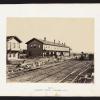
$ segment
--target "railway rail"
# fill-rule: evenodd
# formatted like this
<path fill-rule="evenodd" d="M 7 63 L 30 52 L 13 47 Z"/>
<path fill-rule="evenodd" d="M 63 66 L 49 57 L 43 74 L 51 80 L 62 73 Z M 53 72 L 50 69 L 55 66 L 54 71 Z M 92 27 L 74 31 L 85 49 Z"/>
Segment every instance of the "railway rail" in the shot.
<path fill-rule="evenodd" d="M 19 82 L 32 82 L 36 83 L 40 82 L 38 83 L 42 82 L 40 83 L 47 82 L 55 82 L 53 83 L 57 82 L 55 83 L 60 82 L 60 83 L 69 82 L 73 82 L 73 81 L 79 73 L 83 70 L 85 70 L 89 65 L 90 67 L 91 62 L 87 61 L 82 61 L 82 62 L 80 61 L 69 60 L 62 62 L 49 65 L 49 66 L 42 67 L 42 65 L 40 69 L 32 70 L 33 71 L 24 72 L 19 74 L 11 75 L 14 77 L 9 77 L 8 79 L 12 81 L 16 81 L 17 80 Z"/>
<path fill-rule="evenodd" d="M 70 61 L 69 59 L 68 61 L 65 61 L 61 63 L 61 62 L 59 64 L 57 63 L 57 64 L 51 65 L 49 67 L 47 66 L 47 67 L 41 67 L 41 69 L 36 69 L 36 70 L 28 71 L 28 72 L 22 72 L 23 73 L 17 74 L 16 73 L 8 77 L 8 80 L 15 80 L 19 78 L 20 79 L 21 78 L 24 81 L 24 79 L 27 81 L 32 79 L 31 78 L 33 79 L 44 74 L 44 73 L 49 73 L 52 72 L 52 69 L 54 71 L 60 68 L 61 66 L 63 67 L 63 66 L 66 66 L 67 65 L 67 67 L 69 67 L 72 66 L 73 64 L 76 64 L 79 63 L 79 61 L 76 62 L 76 61 Z M 31 75 L 32 77 L 30 77 Z M 60 66 L 60 65 L 62 65 Z M 17 77 L 19 77 L 17 78 Z"/>
<path fill-rule="evenodd" d="M 46 77 L 44 77 L 37 81 L 35 82 L 52 82 L 50 81 L 55 82 L 56 81 L 57 82 L 61 82 L 58 80 L 62 80 L 64 76 L 65 78 L 66 75 L 70 76 L 68 75 L 73 74 L 76 72 L 77 73 L 80 68 L 81 70 L 84 64 L 85 69 L 87 64 L 85 61 L 85 63 L 81 62 L 77 64 L 72 65 L 74 66 L 64 67 L 63 69 L 56 72 L 50 75 L 46 75 Z M 54 80 L 53 81 L 53 79 L 54 79 Z"/>
<path fill-rule="evenodd" d="M 64 64 L 68 62 L 69 63 L 73 62 L 68 60 L 63 62 L 53 64 L 52 66 L 52 64 L 48 65 L 46 65 L 39 67 L 40 68 L 37 67 L 34 69 L 26 71 L 22 71 L 22 72 L 15 73 L 8 75 L 7 79 L 9 79 L 17 77 L 22 75 L 27 74 L 34 71 L 38 71 L 39 68 L 42 70 L 46 70 L 47 68 L 47 70 L 52 68 L 53 67 L 54 67 Z"/>
<path fill-rule="evenodd" d="M 80 62 L 73 62 L 73 64 L 72 63 L 71 61 L 66 63 L 61 64 L 60 63 L 58 67 L 58 65 L 56 66 L 49 67 L 47 70 L 47 67 L 45 71 L 45 69 L 41 70 L 41 73 L 38 73 L 38 76 L 34 77 L 28 79 L 27 81 L 31 80 L 31 82 L 38 82 L 44 79 L 49 77 L 50 76 L 54 75 L 62 70 L 65 70 L 63 69 L 73 66 L 71 65 L 76 64 Z M 67 63 L 67 67 L 66 65 Z"/>
<path fill-rule="evenodd" d="M 61 80 L 60 79 L 59 83 L 62 83 L 69 82 L 67 83 L 72 82 L 73 83 L 76 79 L 77 76 L 81 74 L 79 73 L 81 73 L 87 69 L 89 68 L 90 64 L 86 65 L 85 65 L 80 68 L 73 71 Z"/>
<path fill-rule="evenodd" d="M 54 66 L 51 68 L 44 71 L 43 69 L 44 72 L 40 75 L 37 77 L 33 77 L 35 78 L 31 79 L 30 78 L 31 82 L 37 82 L 35 83 L 43 81 L 45 78 L 49 78 L 49 77 L 59 73 L 60 72 L 66 69 L 73 67 L 73 64 L 77 66 L 78 63 L 79 65 L 79 62 L 74 61 L 76 62 L 72 62 L 74 63 L 70 62 L 68 64 L 68 61 L 66 66 L 66 63 L 62 64 L 61 64 L 58 66 Z"/>
<path fill-rule="evenodd" d="M 41 78 L 37 77 L 39 78 L 34 80 L 38 80 L 34 82 L 41 82 L 42 79 L 42 81 L 47 78 L 49 79 L 49 77 L 62 72 L 64 70 L 68 69 L 69 67 L 72 68 L 74 66 L 68 66 L 66 67 L 65 65 L 62 65 L 58 67 L 62 67 L 60 68 L 55 69 L 50 72 L 46 73 L 39 77 L 43 77 Z M 75 65 L 77 65 L 76 63 Z"/>

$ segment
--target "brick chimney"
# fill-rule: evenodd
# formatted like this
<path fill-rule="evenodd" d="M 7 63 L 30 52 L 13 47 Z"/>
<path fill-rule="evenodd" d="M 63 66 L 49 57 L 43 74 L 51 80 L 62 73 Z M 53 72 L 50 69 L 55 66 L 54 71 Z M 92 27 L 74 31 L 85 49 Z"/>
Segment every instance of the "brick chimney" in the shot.
<path fill-rule="evenodd" d="M 44 37 L 44 41 L 46 41 L 46 37 Z"/>
<path fill-rule="evenodd" d="M 55 41 L 54 39 L 54 43 L 55 45 Z"/>

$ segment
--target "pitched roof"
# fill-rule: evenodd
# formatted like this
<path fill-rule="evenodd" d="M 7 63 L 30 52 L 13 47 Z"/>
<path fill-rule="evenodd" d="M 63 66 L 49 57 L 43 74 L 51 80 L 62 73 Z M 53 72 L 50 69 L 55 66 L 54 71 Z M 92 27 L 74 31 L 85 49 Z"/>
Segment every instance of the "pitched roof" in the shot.
<path fill-rule="evenodd" d="M 16 36 L 7 36 L 7 41 L 8 41 L 14 38 L 15 39 L 20 43 L 23 42 Z"/>
<path fill-rule="evenodd" d="M 70 48 L 70 47 L 63 44 L 51 42 L 51 41 L 44 40 L 35 38 L 33 38 L 27 42 L 25 43 L 28 44 L 34 40 L 38 40 L 40 42 L 44 44 L 50 45 L 63 47 Z"/>

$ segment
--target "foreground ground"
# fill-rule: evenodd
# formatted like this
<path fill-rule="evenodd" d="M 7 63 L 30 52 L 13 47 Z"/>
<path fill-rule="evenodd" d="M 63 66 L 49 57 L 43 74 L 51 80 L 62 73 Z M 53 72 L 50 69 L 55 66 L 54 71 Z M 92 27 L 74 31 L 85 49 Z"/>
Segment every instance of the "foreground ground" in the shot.
<path fill-rule="evenodd" d="M 92 65 L 93 65 L 93 61 L 86 61 L 70 60 L 65 60 L 67 61 L 62 61 L 54 63 L 43 65 L 40 67 L 36 69 L 31 70 L 12 76 L 14 77 L 9 77 L 7 78 L 7 82 L 26 82 L 41 83 L 77 83 L 75 82 L 82 83 L 89 83 L 93 82 L 93 76 L 90 75 L 92 74 L 90 70 Z"/>

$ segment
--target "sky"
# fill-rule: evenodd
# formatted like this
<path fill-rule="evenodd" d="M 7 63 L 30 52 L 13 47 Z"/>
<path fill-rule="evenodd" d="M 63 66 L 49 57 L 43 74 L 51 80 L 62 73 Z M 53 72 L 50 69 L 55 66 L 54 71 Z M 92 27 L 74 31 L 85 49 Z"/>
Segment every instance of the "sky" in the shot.
<path fill-rule="evenodd" d="M 69 45 L 72 49 L 72 52 L 91 52 L 93 53 L 94 51 L 94 19 L 92 18 L 62 18 L 54 17 L 56 18 L 50 17 L 36 17 L 38 18 L 32 17 L 8 17 L 7 20 L 7 36 L 11 35 L 15 35 L 16 36 L 22 40 L 22 45 L 21 43 L 22 49 L 26 49 L 26 45 L 25 43 L 31 39 L 35 37 L 36 38 L 44 39 L 45 36 L 48 41 L 53 41 L 55 40 L 56 42 L 60 41 L 60 43 L 65 42 L 68 47 Z"/>

